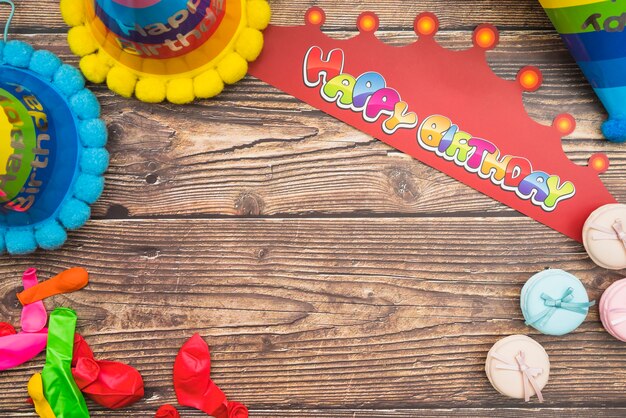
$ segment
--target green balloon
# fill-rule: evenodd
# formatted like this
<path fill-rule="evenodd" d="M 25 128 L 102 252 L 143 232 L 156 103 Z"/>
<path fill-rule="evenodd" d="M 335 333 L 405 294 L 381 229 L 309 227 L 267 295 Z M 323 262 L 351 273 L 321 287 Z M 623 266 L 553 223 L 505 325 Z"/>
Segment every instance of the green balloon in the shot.
<path fill-rule="evenodd" d="M 42 373 L 43 385 L 45 397 L 53 410 L 57 418 L 81 418 L 90 417 L 84 397 L 75 382 L 71 372 L 71 363 L 73 355 L 74 336 L 77 318 L 76 313 L 70 308 L 56 308 L 50 315 L 46 356 L 46 361 Z"/>

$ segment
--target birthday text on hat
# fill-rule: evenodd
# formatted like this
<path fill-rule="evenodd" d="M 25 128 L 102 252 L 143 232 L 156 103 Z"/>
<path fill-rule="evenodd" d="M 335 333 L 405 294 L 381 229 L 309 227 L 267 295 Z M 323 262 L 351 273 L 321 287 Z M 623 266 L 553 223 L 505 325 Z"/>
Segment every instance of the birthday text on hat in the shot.
<path fill-rule="evenodd" d="M 115 35 L 118 46 L 125 52 L 143 57 L 160 58 L 170 58 L 182 55 L 196 48 L 203 43 L 213 34 L 225 11 L 225 0 L 188 0 L 183 8 L 167 18 L 165 22 L 157 22 L 142 26 L 135 24 L 130 26 L 119 20 L 113 19 L 129 39 Z M 181 33 L 181 29 L 186 26 L 187 21 L 194 16 L 201 16 L 199 23 L 188 31 Z M 135 39 L 142 39 L 142 42 Z M 205 2 L 209 6 L 204 6 Z M 108 18 L 102 16 L 104 20 Z"/>
<path fill-rule="evenodd" d="M 42 189 L 43 182 L 39 175 L 41 171 L 47 168 L 49 163 L 49 150 L 44 145 L 51 140 L 48 130 L 48 116 L 40 101 L 24 87 L 13 83 L 5 83 L 14 89 L 11 93 L 0 88 L 0 111 L 4 111 L 11 125 L 11 134 L 10 145 L 14 152 L 8 156 L 4 173 L 0 177 L 0 203 L 2 208 L 17 212 L 25 212 L 32 207 Z M 17 179 L 17 175 L 22 169 L 22 164 L 30 164 L 31 170 L 26 183 L 22 188 L 19 195 L 7 201 L 7 194 L 4 189 L 8 183 Z M 36 132 L 35 147 L 28 150 L 25 142 L 29 124 Z M 23 115 L 19 111 L 25 104 L 28 120 L 21 119 Z M 22 94 L 23 104 L 10 93 Z M 27 161 L 29 154 L 34 157 L 31 162 Z"/>
<path fill-rule="evenodd" d="M 410 112 L 408 103 L 403 101 L 398 91 L 388 86 L 383 76 L 373 71 L 364 73 L 357 77 L 344 72 L 344 51 L 340 49 L 333 49 L 326 55 L 320 47 L 312 46 L 305 55 L 303 65 L 303 80 L 306 86 L 311 88 L 320 87 L 320 95 L 327 102 L 334 103 L 340 108 L 361 114 L 365 122 L 374 123 L 381 121 L 384 134 L 391 135 L 400 129 L 416 129 L 417 142 L 421 148 L 434 153 L 440 157 L 457 165 L 505 190 L 513 192 L 521 199 L 528 200 L 545 211 L 550 212 L 556 209 L 558 203 L 574 196 L 576 192 L 574 184 L 568 181 L 562 183 L 559 177 L 542 171 L 534 170 L 530 161 L 523 157 L 507 155 L 502 155 L 498 147 L 491 142 L 463 131 L 446 116 L 432 115 L 425 118 L 418 128 L 418 115 L 414 112 Z"/>

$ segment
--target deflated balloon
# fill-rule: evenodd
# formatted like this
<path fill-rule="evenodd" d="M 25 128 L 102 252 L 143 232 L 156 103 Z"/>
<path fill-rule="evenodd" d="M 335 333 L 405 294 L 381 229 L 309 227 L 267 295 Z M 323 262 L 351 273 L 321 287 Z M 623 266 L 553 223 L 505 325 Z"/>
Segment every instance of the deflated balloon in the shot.
<path fill-rule="evenodd" d="M 85 400 L 74 380 L 71 370 L 71 364 L 73 355 L 74 337 L 77 318 L 75 312 L 68 308 L 57 308 L 50 315 L 49 331 L 45 365 L 42 372 L 44 393 L 57 418 L 88 418 L 89 414 Z"/>
<path fill-rule="evenodd" d="M 33 401 L 36 413 L 42 418 L 57 418 L 46 399 L 44 395 L 43 388 L 43 384 L 41 376 L 39 373 L 35 373 L 29 381 L 27 386 L 28 392 Z"/>
<path fill-rule="evenodd" d="M 72 374 L 76 383 L 82 392 L 95 402 L 109 409 L 117 409 L 125 407 L 141 399 L 144 394 L 144 385 L 142 377 L 137 370 L 130 366 L 120 362 L 96 360 L 92 351 L 82 336 L 76 333 L 74 343 L 74 354 L 72 362 Z"/>
<path fill-rule="evenodd" d="M 27 289 L 17 294 L 18 298 L 23 305 L 27 305 L 54 295 L 76 291 L 84 287 L 88 284 L 88 272 L 83 268 L 79 267 L 75 267 L 64 271 L 52 278 Z"/>
<path fill-rule="evenodd" d="M 156 411 L 155 418 L 180 418 L 180 415 L 174 406 L 167 404 L 162 406 Z"/>
<path fill-rule="evenodd" d="M 47 338 L 47 329 L 44 329 L 36 333 L 26 333 L 22 332 L 15 334 L 11 334 L 0 337 L 0 370 L 4 370 L 16 367 L 30 360 L 35 357 L 45 349 Z"/>
<path fill-rule="evenodd" d="M 21 316 L 21 327 L 23 332 L 36 332 L 40 331 L 45 327 L 47 320 L 47 313 L 44 305 L 42 301 L 37 301 L 23 306 Z M 36 269 L 30 268 L 23 273 L 22 281 L 24 289 L 30 289 L 38 284 L 38 279 L 36 273 Z"/>
<path fill-rule="evenodd" d="M 194 334 L 188 341 L 184 343 L 175 360 L 174 367 L 174 387 L 180 405 L 193 407 L 203 411 L 216 418 L 248 418 L 248 410 L 244 405 L 234 402 L 229 402 L 224 393 L 210 378 L 210 371 L 211 365 L 209 347 L 198 334 Z"/>
<path fill-rule="evenodd" d="M 246 406 L 242 404 L 237 402 L 233 402 L 229 401 L 227 408 L 228 414 L 228 418 L 248 418 L 249 416 L 248 410 Z"/>
<path fill-rule="evenodd" d="M 11 324 L 4 322 L 0 322 L 0 337 L 16 334 L 17 333 L 15 329 Z"/>
<path fill-rule="evenodd" d="M 43 303 L 41 301 L 23 306 L 21 316 L 21 321 L 22 331 L 17 334 L 14 327 L 7 323 L 0 323 L 0 370 L 6 370 L 20 365 L 33 358 L 43 351 L 46 345 L 47 337 L 47 330 L 44 328 L 47 321 L 47 314 Z M 28 269 L 23 275 L 23 287 L 27 289 L 37 285 L 36 269 Z"/>

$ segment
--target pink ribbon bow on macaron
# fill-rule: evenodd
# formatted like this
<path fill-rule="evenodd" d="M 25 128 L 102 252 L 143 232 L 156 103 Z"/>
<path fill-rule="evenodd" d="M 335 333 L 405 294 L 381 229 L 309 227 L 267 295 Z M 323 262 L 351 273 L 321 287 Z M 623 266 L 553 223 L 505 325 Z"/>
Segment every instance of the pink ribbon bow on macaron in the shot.
<path fill-rule="evenodd" d="M 617 219 L 613 224 L 612 227 L 616 234 L 618 238 L 623 244 L 626 248 L 626 233 L 624 230 L 621 219 Z"/>
<path fill-rule="evenodd" d="M 533 368 L 527 365 L 524 352 L 520 351 L 518 355 L 515 356 L 516 364 L 510 363 L 507 361 L 505 357 L 497 353 L 492 353 L 490 356 L 504 364 L 497 365 L 496 368 L 506 370 L 518 371 L 522 374 L 524 398 L 527 403 L 530 399 L 530 387 L 532 386 L 538 398 L 539 402 L 543 402 L 544 399 L 535 378 L 544 371 L 540 368 Z"/>
<path fill-rule="evenodd" d="M 597 231 L 591 236 L 595 240 L 620 240 L 626 249 L 626 232 L 624 229 L 621 219 L 616 219 L 610 228 L 595 224 L 592 224 L 591 227 Z"/>

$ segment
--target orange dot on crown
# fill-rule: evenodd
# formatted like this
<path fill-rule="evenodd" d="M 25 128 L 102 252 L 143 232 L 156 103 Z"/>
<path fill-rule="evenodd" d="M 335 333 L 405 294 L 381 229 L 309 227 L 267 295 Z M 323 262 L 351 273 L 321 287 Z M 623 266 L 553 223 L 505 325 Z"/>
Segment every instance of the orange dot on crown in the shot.
<path fill-rule="evenodd" d="M 499 40 L 499 33 L 495 26 L 487 24 L 482 24 L 477 27 L 474 32 L 473 39 L 475 45 L 483 49 L 491 49 L 495 48 Z"/>
<path fill-rule="evenodd" d="M 525 91 L 535 91 L 541 86 L 542 80 L 542 75 L 540 70 L 535 67 L 529 66 L 521 69 L 517 76 L 517 81 Z"/>
<path fill-rule="evenodd" d="M 305 17 L 307 22 L 313 25 L 319 26 L 323 24 L 325 20 L 325 14 L 323 10 L 321 8 L 317 7 L 311 7 L 307 12 Z"/>
<path fill-rule="evenodd" d="M 553 126 L 564 136 L 571 134 L 574 130 L 576 126 L 575 118 L 569 114 L 561 114 L 556 116 L 553 122 Z"/>
<path fill-rule="evenodd" d="M 597 153 L 592 155 L 589 159 L 588 164 L 593 170 L 599 173 L 603 173 L 607 171 L 609 167 L 609 161 L 608 157 L 604 154 L 600 153 Z"/>
<path fill-rule="evenodd" d="M 437 32 L 439 25 L 438 19 L 435 15 L 431 13 L 426 12 L 418 15 L 415 20 L 414 27 L 416 33 L 421 36 L 429 36 L 433 35 Z"/>
<path fill-rule="evenodd" d="M 361 32 L 373 32 L 377 30 L 379 24 L 378 17 L 374 13 L 368 12 L 363 12 L 358 18 L 357 24 L 358 28 Z"/>

